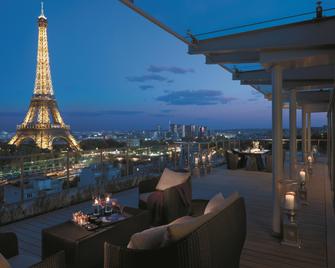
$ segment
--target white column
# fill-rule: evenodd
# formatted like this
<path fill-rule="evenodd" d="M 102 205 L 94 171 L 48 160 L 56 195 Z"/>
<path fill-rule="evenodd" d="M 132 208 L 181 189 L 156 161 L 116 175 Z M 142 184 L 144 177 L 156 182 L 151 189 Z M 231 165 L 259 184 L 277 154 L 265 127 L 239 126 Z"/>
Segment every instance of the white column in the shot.
<path fill-rule="evenodd" d="M 306 158 L 309 154 L 310 156 L 311 150 L 311 112 L 308 112 L 307 115 L 307 154 Z"/>
<path fill-rule="evenodd" d="M 275 65 L 272 70 L 272 162 L 273 170 L 272 174 L 273 184 L 273 214 L 272 229 L 273 235 L 281 235 L 281 224 L 280 201 L 280 181 L 283 177 L 283 161 L 282 132 L 282 69 L 280 65 Z"/>
<path fill-rule="evenodd" d="M 295 179 L 296 173 L 296 155 L 297 151 L 296 136 L 296 91 L 297 90 L 293 89 L 290 92 L 290 105 L 289 109 L 290 123 L 290 177 L 291 179 Z"/>
<path fill-rule="evenodd" d="M 306 160 L 306 155 L 305 155 L 307 150 L 306 145 L 306 113 L 304 108 L 302 105 L 302 113 L 301 111 L 302 117 L 302 134 L 301 132 L 302 140 L 302 161 L 305 162 Z"/>

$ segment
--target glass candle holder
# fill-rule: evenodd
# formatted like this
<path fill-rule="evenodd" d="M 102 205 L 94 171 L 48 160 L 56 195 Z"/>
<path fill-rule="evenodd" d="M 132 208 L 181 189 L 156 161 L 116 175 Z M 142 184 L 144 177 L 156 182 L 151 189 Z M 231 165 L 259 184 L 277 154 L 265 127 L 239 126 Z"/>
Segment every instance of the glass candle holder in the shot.
<path fill-rule="evenodd" d="M 296 200 L 296 193 L 294 192 L 286 192 L 284 196 L 284 208 L 285 210 L 288 215 L 293 221 L 292 216 L 293 218 L 296 214 L 296 207 L 297 209 Z"/>
<path fill-rule="evenodd" d="M 100 209 L 101 205 L 100 207 L 100 202 L 98 198 L 96 198 L 98 197 L 94 198 L 92 206 L 93 208 L 93 215 L 96 216 L 100 216 Z"/>
<path fill-rule="evenodd" d="M 294 221 L 298 206 L 297 200 L 298 188 L 298 182 L 295 180 L 286 179 L 288 180 L 282 180 L 281 183 L 281 207 L 284 215 L 285 214 L 291 220 L 289 221 Z"/>
<path fill-rule="evenodd" d="M 107 195 L 105 198 L 105 213 L 108 214 L 112 212 L 112 201 L 111 196 L 112 195 L 108 194 Z"/>
<path fill-rule="evenodd" d="M 313 163 L 313 156 L 309 155 L 307 158 L 308 163 L 311 164 Z"/>
<path fill-rule="evenodd" d="M 299 172 L 300 185 L 306 185 L 306 175 L 307 175 L 305 170 L 303 169 L 302 168 Z"/>
<path fill-rule="evenodd" d="M 194 164 L 197 166 L 199 163 L 199 158 L 196 156 L 194 159 Z"/>

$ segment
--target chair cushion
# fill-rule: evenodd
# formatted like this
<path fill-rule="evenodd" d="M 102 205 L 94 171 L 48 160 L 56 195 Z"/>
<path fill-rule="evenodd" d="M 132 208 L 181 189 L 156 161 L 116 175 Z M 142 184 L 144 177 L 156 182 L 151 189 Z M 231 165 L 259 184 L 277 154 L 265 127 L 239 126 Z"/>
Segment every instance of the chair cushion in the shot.
<path fill-rule="evenodd" d="M 188 179 L 190 175 L 190 173 L 188 172 L 176 172 L 171 170 L 167 168 L 165 168 L 163 173 L 156 187 L 156 191 L 157 190 L 163 191 L 167 189 L 186 182 Z"/>
<path fill-rule="evenodd" d="M 211 213 L 215 215 L 216 215 L 224 209 L 236 201 L 240 196 L 238 192 L 231 193 L 228 197 L 223 200 L 223 202 L 220 202 L 220 205 L 214 209 L 213 209 Z"/>
<path fill-rule="evenodd" d="M 146 193 L 142 193 L 139 195 L 139 199 L 145 203 L 147 203 L 149 196 L 154 192 L 150 192 Z"/>
<path fill-rule="evenodd" d="M 13 257 L 8 260 L 9 263 L 11 268 L 26 268 L 31 266 L 34 264 L 38 263 L 40 260 L 39 258 L 29 255 L 20 254 L 18 255 Z"/>
<path fill-rule="evenodd" d="M 167 227 L 170 225 L 184 223 L 193 219 L 193 217 L 189 216 L 183 216 L 166 225 L 150 228 L 138 233 L 135 233 L 131 238 L 130 242 L 129 242 L 127 247 L 131 249 L 152 249 L 161 247 L 162 245 L 166 243 L 167 235 L 166 237 Z"/>
<path fill-rule="evenodd" d="M 170 225 L 184 223 L 193 219 L 195 218 L 191 216 L 185 216 L 178 218 L 167 225 Z"/>
<path fill-rule="evenodd" d="M 205 211 L 204 209 L 204 214 L 207 214 L 213 212 L 217 210 L 220 210 L 223 205 L 225 200 L 221 192 L 220 192 L 210 199 L 210 200 L 206 206 Z"/>
<path fill-rule="evenodd" d="M 171 242 L 175 242 L 180 240 L 187 236 L 197 229 L 202 225 L 210 220 L 216 216 L 220 212 L 234 202 L 239 198 L 239 193 L 235 192 L 232 194 L 222 202 L 223 196 L 219 198 L 220 194 L 217 194 L 215 197 L 220 200 L 220 206 L 212 210 L 212 212 L 204 213 L 203 215 L 196 217 L 191 217 L 193 218 L 182 223 L 176 224 L 171 224 L 167 226 L 167 238 L 165 238 L 164 245 Z"/>
<path fill-rule="evenodd" d="M 10 264 L 9 263 L 5 257 L 0 253 L 0 267 L 3 268 L 11 268 Z"/>

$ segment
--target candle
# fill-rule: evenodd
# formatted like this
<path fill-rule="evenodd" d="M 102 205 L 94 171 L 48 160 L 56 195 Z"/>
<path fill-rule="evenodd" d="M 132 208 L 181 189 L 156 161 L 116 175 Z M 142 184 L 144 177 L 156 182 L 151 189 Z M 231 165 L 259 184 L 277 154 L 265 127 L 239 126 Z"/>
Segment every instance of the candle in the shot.
<path fill-rule="evenodd" d="M 198 157 L 195 157 L 194 161 L 196 166 L 197 164 L 198 166 L 199 161 Z"/>
<path fill-rule="evenodd" d="M 206 156 L 204 154 L 202 157 L 202 161 L 205 162 L 206 160 Z"/>
<path fill-rule="evenodd" d="M 111 204 L 111 200 L 110 195 L 107 195 L 106 199 L 105 197 L 105 213 L 110 213 L 112 210 Z"/>
<path fill-rule="evenodd" d="M 212 156 L 210 153 L 208 156 L 209 162 L 211 160 Z"/>
<path fill-rule="evenodd" d="M 94 200 L 93 207 L 93 215 L 98 216 L 100 215 L 100 206 L 99 201 L 96 197 Z"/>
<path fill-rule="evenodd" d="M 307 159 L 310 164 L 311 162 L 312 164 L 313 160 L 312 156 L 308 156 L 308 158 Z"/>
<path fill-rule="evenodd" d="M 288 210 L 294 210 L 295 206 L 295 193 L 293 192 L 289 192 L 285 194 L 285 208 Z"/>
<path fill-rule="evenodd" d="M 305 170 L 301 170 L 299 173 L 301 180 L 302 183 L 305 183 L 306 179 L 306 174 Z"/>

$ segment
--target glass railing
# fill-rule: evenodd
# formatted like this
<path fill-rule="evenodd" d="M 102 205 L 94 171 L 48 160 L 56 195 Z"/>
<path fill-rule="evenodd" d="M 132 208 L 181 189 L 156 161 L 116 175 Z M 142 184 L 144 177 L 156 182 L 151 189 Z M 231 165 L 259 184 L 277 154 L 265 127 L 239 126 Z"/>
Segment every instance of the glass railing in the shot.
<path fill-rule="evenodd" d="M 6 223 L 91 199 L 92 195 L 125 190 L 137 186 L 139 181 L 148 177 L 160 175 L 164 168 L 197 170 L 197 174 L 207 174 L 213 167 L 223 164 L 223 149 L 213 143 L 178 143 L 168 145 L 130 148 L 132 147 L 100 149 L 90 151 L 68 152 L 69 151 L 29 155 L 0 157 L 0 224 Z"/>
<path fill-rule="evenodd" d="M 129 147 L 102 149 L 98 149 L 90 151 L 68 152 L 68 151 L 16 156 L 0 156 L 0 224 L 6 223 L 74 204 L 91 199 L 94 195 L 106 192 L 117 192 L 136 187 L 139 181 L 149 177 L 159 176 L 165 167 L 173 169 L 187 169 L 191 171 L 193 176 L 201 176 L 209 174 L 213 169 L 225 163 L 224 152 L 228 149 L 241 149 L 250 147 L 252 140 L 217 139 L 210 142 L 183 142 L 157 146 L 145 147 Z M 316 145 L 320 152 L 326 152 L 327 146 L 327 140 L 312 140 L 312 145 Z M 271 149 L 271 139 L 259 140 L 261 148 Z M 284 149 L 289 150 L 289 141 L 283 139 Z M 299 151 L 301 147 L 301 140 L 297 140 Z"/>

